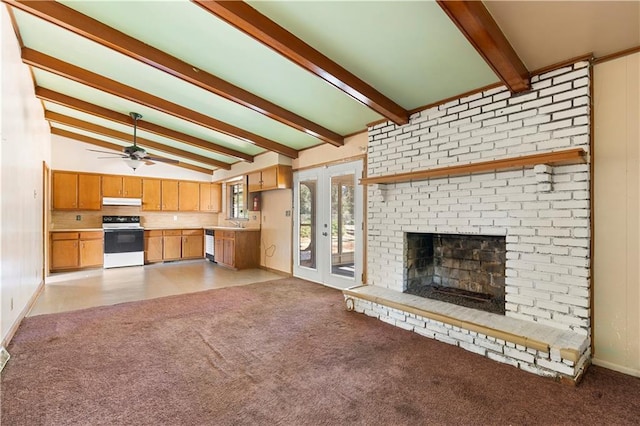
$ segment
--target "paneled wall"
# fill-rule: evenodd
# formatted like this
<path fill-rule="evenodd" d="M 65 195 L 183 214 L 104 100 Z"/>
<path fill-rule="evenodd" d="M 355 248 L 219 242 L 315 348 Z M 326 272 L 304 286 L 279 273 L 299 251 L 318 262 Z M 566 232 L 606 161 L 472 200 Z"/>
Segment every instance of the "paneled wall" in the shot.
<path fill-rule="evenodd" d="M 50 138 L 48 125 L 45 121 L 41 103 L 33 96 L 34 88 L 28 67 L 21 62 L 19 46 L 12 28 L 6 7 L 0 7 L 0 26 L 2 78 L 0 93 L 1 105 L 0 134 L 0 292 L 0 329 L 3 342 L 9 337 L 43 281 L 43 190 L 43 161 L 49 162 L 50 152 Z"/>
<path fill-rule="evenodd" d="M 596 65 L 594 71 L 594 111 L 595 117 L 594 168 L 594 363 L 640 377 L 640 210 L 639 206 L 640 190 L 640 53 Z"/>

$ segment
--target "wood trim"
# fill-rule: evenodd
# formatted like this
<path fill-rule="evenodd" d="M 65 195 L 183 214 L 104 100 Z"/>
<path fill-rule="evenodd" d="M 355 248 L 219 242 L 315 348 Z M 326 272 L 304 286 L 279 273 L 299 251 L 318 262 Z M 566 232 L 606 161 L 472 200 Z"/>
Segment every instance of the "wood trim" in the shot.
<path fill-rule="evenodd" d="M 38 298 L 44 289 L 45 281 L 43 276 L 38 286 L 25 307 L 20 313 L 16 319 L 16 321 L 12 324 L 7 333 L 0 344 L 0 346 L 7 348 L 9 344 L 15 335 L 22 321 L 29 313 L 33 308 Z"/>
<path fill-rule="evenodd" d="M 367 154 L 359 154 L 354 156 L 346 157 L 341 159 L 328 161 L 307 166 L 297 168 L 293 169 L 292 167 L 292 172 L 296 172 L 318 168 L 322 167 L 326 167 L 334 165 L 347 163 L 362 160 L 363 162 L 363 170 L 367 171 L 366 170 L 366 166 Z"/>
<path fill-rule="evenodd" d="M 501 82 L 497 82 L 492 84 L 476 89 L 468 91 L 458 95 L 443 99 L 433 103 L 429 104 L 410 110 L 411 115 L 412 114 L 438 106 L 452 101 L 466 97 L 489 90 L 505 85 Z"/>
<path fill-rule="evenodd" d="M 388 184 L 410 182 L 448 176 L 454 176 L 529 166 L 540 164 L 572 164 L 584 162 L 586 153 L 583 148 L 574 148 L 567 150 L 521 156 L 520 157 L 492 160 L 468 164 L 449 166 L 419 171 L 388 175 L 368 177 L 361 180 L 361 184 Z"/>
<path fill-rule="evenodd" d="M 598 64 L 612 60 L 622 57 L 640 52 L 640 46 L 634 47 L 617 52 L 597 58 L 593 59 L 593 64 Z"/>
<path fill-rule="evenodd" d="M 299 152 L 294 149 L 253 133 L 184 107 L 118 82 L 39 52 L 28 48 L 22 48 L 22 59 L 25 64 L 53 73 L 79 83 L 154 109 L 215 131 L 220 132 L 256 145 L 262 148 L 276 152 L 291 158 L 297 158 Z"/>
<path fill-rule="evenodd" d="M 438 0 L 437 2 L 443 10 L 456 25 L 492 69 L 512 92 L 517 93 L 530 89 L 529 72 L 495 21 L 481 1 Z"/>
<path fill-rule="evenodd" d="M 116 112 L 48 89 L 40 87 L 36 87 L 35 92 L 36 97 L 44 101 L 51 102 L 122 124 L 132 126 L 131 118 L 127 115 Z M 145 121 L 138 121 L 137 128 L 141 129 L 157 135 L 173 139 L 179 142 L 205 150 L 245 160 L 250 162 L 254 162 L 254 156 L 209 142 L 186 134 Z"/>
<path fill-rule="evenodd" d="M 122 151 L 122 146 L 86 136 L 58 128 L 52 127 L 51 130 L 51 134 L 69 138 L 82 142 L 112 150 L 118 151 Z M 186 163 L 177 163 L 179 164 L 166 163 L 167 165 L 180 167 L 201 172 L 207 174 L 212 174 L 213 170 L 191 165 Z"/>
<path fill-rule="evenodd" d="M 118 52 L 199 87 L 298 130 L 316 137 L 325 142 L 340 146 L 344 143 L 342 136 L 326 128 L 228 82 L 220 78 L 142 42 L 77 11 L 57 2 L 44 1 L 2 0 L 8 4 Z"/>
<path fill-rule="evenodd" d="M 589 53 L 578 56 L 544 67 L 538 69 L 531 72 L 531 76 L 539 75 L 548 72 L 556 70 L 564 67 L 569 66 L 581 61 L 592 61 L 593 57 L 593 53 Z"/>
<path fill-rule="evenodd" d="M 408 123 L 408 112 L 403 108 L 368 84 L 279 25 L 260 13 L 245 2 L 237 1 L 223 1 L 193 0 L 193 2 L 214 15 L 290 60 L 299 66 L 324 80 L 383 116 L 399 125 Z"/>
<path fill-rule="evenodd" d="M 61 114 L 49 111 L 45 111 L 45 120 L 73 127 L 79 129 L 121 140 L 126 142 L 131 143 L 132 134 L 118 131 L 105 127 Z M 143 146 L 151 149 L 178 156 L 212 166 L 229 170 L 231 165 L 224 162 L 172 147 L 142 138 L 137 137 L 137 141 Z M 116 144 L 118 152 L 122 152 L 122 147 Z"/>

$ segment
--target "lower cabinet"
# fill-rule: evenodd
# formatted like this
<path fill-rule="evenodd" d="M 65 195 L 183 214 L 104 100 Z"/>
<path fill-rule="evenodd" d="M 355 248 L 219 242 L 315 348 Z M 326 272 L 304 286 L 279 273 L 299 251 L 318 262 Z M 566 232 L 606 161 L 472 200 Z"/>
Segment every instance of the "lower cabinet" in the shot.
<path fill-rule="evenodd" d="M 260 259 L 259 249 L 260 245 L 260 230 L 254 230 L 232 231 L 224 230 L 214 230 L 215 260 L 218 264 L 229 268 L 236 269 L 256 268 L 259 267 Z"/>
<path fill-rule="evenodd" d="M 56 271 L 94 267 L 99 267 L 103 265 L 103 231 L 83 231 L 81 232 L 52 232 L 50 235 L 50 263 L 49 268 L 52 272 Z"/>
<path fill-rule="evenodd" d="M 197 230 L 182 230 L 182 259 L 200 258 L 204 257 L 204 230 L 199 229 Z"/>
<path fill-rule="evenodd" d="M 181 259 L 182 247 L 182 239 L 180 230 L 164 230 L 163 233 L 163 260 L 168 261 L 173 260 L 177 260 Z"/>
<path fill-rule="evenodd" d="M 145 230 L 145 263 L 149 263 L 187 259 L 204 258 L 204 231 L 201 229 L 191 229 L 187 230 L 174 229 L 170 230 Z"/>
<path fill-rule="evenodd" d="M 159 230 L 150 230 L 144 232 L 145 238 L 145 242 L 144 259 L 145 263 L 152 263 L 159 262 L 163 261 L 163 231 Z"/>

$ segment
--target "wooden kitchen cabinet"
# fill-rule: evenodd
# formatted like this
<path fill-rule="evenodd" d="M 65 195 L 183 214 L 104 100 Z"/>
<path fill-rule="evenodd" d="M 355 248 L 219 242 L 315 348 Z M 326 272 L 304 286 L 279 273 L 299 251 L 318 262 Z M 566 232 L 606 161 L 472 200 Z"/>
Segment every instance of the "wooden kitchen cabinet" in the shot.
<path fill-rule="evenodd" d="M 88 267 L 95 267 L 102 266 L 104 262 L 104 246 L 103 231 L 94 231 L 92 232 L 80 232 L 79 241 L 79 265 L 81 268 Z"/>
<path fill-rule="evenodd" d="M 159 230 L 150 230 L 144 232 L 145 240 L 145 249 L 144 253 L 145 259 L 144 258 L 145 263 L 151 263 L 160 262 L 164 260 L 163 255 L 163 231 Z"/>
<path fill-rule="evenodd" d="M 104 175 L 102 178 L 102 193 L 103 197 L 113 197 L 136 198 L 142 198 L 142 178 L 130 176 Z"/>
<path fill-rule="evenodd" d="M 167 261 L 174 260 L 178 260 L 182 258 L 182 234 L 181 230 L 163 230 L 163 260 Z"/>
<path fill-rule="evenodd" d="M 101 179 L 100 175 L 84 174 L 80 173 L 78 176 L 78 208 L 82 210 L 101 210 L 102 205 L 101 186 Z"/>
<path fill-rule="evenodd" d="M 82 232 L 52 232 L 50 235 L 50 271 L 75 269 L 102 266 L 104 261 L 103 250 L 103 231 L 84 231 Z"/>
<path fill-rule="evenodd" d="M 221 212 L 221 184 L 217 183 L 200 183 L 200 206 L 199 204 L 200 211 L 217 212 Z"/>
<path fill-rule="evenodd" d="M 52 174 L 52 203 L 53 209 L 77 209 L 78 193 L 78 174 L 71 172 L 62 172 L 54 171 Z"/>
<path fill-rule="evenodd" d="M 292 171 L 290 166 L 277 165 L 259 171 L 248 174 L 248 192 L 256 192 L 277 189 L 286 189 L 292 187 Z"/>
<path fill-rule="evenodd" d="M 219 264 L 234 269 L 238 269 L 255 268 L 259 267 L 260 257 L 259 253 L 260 239 L 260 230 L 254 230 L 232 231 L 224 230 L 214 230 L 215 246 L 215 261 Z"/>
<path fill-rule="evenodd" d="M 50 254 L 50 270 L 52 271 L 78 268 L 79 264 L 79 250 L 78 246 L 79 234 L 76 232 L 56 232 L 51 233 Z"/>
<path fill-rule="evenodd" d="M 161 210 L 166 211 L 177 211 L 179 207 L 179 182 L 176 180 L 161 180 L 161 204 L 162 206 Z"/>
<path fill-rule="evenodd" d="M 204 258 L 204 232 L 201 228 L 196 230 L 182 230 L 182 259 L 200 258 Z"/>
<path fill-rule="evenodd" d="M 200 184 L 197 182 L 184 181 L 180 181 L 178 185 L 178 210 L 183 211 L 199 211 L 200 207 Z"/>
<path fill-rule="evenodd" d="M 52 208 L 58 210 L 100 210 L 102 198 L 101 189 L 101 175 L 60 171 L 52 171 Z"/>
<path fill-rule="evenodd" d="M 161 180 L 159 179 L 144 178 L 142 181 L 142 211 L 160 211 L 162 206 L 161 205 L 162 196 L 161 185 Z"/>

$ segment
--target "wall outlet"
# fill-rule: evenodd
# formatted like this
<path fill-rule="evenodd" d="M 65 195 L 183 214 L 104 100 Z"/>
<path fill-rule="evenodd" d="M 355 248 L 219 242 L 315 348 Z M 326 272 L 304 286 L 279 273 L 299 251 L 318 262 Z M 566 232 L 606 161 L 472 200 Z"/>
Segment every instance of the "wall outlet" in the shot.
<path fill-rule="evenodd" d="M 177 221 L 178 220 L 178 216 L 176 215 L 174 215 L 173 218 L 174 221 Z"/>
<path fill-rule="evenodd" d="M 290 210 L 286 210 L 285 212 L 285 216 L 288 217 L 292 216 L 291 215 L 291 211 Z"/>
<path fill-rule="evenodd" d="M 76 221 L 81 221 L 81 215 L 76 215 Z"/>

